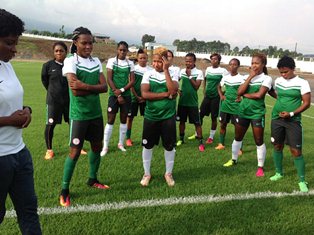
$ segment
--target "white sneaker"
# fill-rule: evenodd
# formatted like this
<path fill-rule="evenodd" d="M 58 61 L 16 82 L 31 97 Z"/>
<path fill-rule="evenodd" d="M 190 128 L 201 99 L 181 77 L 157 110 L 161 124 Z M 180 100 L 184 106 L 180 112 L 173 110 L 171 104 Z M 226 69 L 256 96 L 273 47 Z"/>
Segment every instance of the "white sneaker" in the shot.
<path fill-rule="evenodd" d="M 140 180 L 140 184 L 144 187 L 148 186 L 151 178 L 151 175 L 144 175 L 141 181 Z"/>
<path fill-rule="evenodd" d="M 166 173 L 164 176 L 165 179 L 169 187 L 173 187 L 175 184 L 175 182 L 171 173 Z"/>
<path fill-rule="evenodd" d="M 118 147 L 118 150 L 119 148 L 122 152 L 126 152 L 126 150 L 123 145 L 124 144 L 119 143 L 117 147 Z"/>
<path fill-rule="evenodd" d="M 103 148 L 100 154 L 101 157 L 104 157 L 108 152 L 108 148 Z"/>

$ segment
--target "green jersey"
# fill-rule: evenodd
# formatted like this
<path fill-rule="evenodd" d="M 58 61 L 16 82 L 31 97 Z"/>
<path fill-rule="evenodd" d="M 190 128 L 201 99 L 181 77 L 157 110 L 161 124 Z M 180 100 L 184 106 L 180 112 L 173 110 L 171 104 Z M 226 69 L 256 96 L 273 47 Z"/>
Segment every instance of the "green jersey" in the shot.
<path fill-rule="evenodd" d="M 131 61 L 127 59 L 123 60 L 121 60 L 116 57 L 112 58 L 110 58 L 107 63 L 106 68 L 112 70 L 112 79 L 114 84 L 117 89 L 124 88 L 129 82 L 129 77 L 130 73 L 134 71 L 134 63 Z M 130 90 L 126 90 L 126 91 L 122 93 L 122 96 L 128 96 L 132 95 Z M 109 96 L 114 96 L 114 93 L 110 87 Z"/>
<path fill-rule="evenodd" d="M 265 101 L 265 97 L 264 97 L 260 99 L 251 99 L 244 97 L 240 104 L 239 112 L 239 116 L 243 118 L 252 119 L 262 119 L 264 116 L 266 112 Z M 262 86 L 266 87 L 270 89 L 272 85 L 272 78 L 269 76 L 263 73 L 256 76 L 251 80 L 247 89 L 245 93 L 255 93 L 259 91 L 261 87 Z M 244 82 L 248 77 L 247 75 L 243 81 Z"/>
<path fill-rule="evenodd" d="M 233 76 L 229 74 L 229 75 L 223 77 L 220 83 L 220 87 L 225 87 L 224 97 L 225 95 L 226 99 L 221 101 L 220 107 L 220 111 L 231 114 L 238 114 L 240 102 L 237 102 L 236 100 L 238 96 L 237 94 L 239 86 L 243 83 L 244 78 L 242 75 L 238 74 L 234 76 Z"/>
<path fill-rule="evenodd" d="M 141 97 L 141 84 L 144 73 L 149 70 L 153 70 L 152 69 L 150 66 L 142 67 L 138 64 L 134 66 L 135 72 L 134 70 L 135 76 L 135 82 L 133 86 L 134 89 L 137 95 Z M 136 102 L 138 101 L 135 95 L 131 92 L 132 102 Z"/>
<path fill-rule="evenodd" d="M 159 121 L 171 118 L 176 114 L 176 99 L 171 99 L 165 98 L 160 100 L 146 100 L 146 106 L 144 114 L 145 118 L 152 121 Z M 142 84 L 149 84 L 150 89 L 149 90 L 150 92 L 157 93 L 167 92 L 168 91 L 166 83 L 166 80 L 164 72 L 158 72 L 155 70 L 150 70 L 143 75 Z M 172 80 L 178 82 L 178 76 L 173 73 L 170 73 Z"/>
<path fill-rule="evenodd" d="M 75 74 L 78 80 L 90 85 L 95 85 L 99 84 L 99 75 L 103 72 L 101 63 L 98 58 L 85 58 L 81 57 L 75 53 L 68 56 L 64 61 L 64 65 L 62 71 L 64 77 L 69 73 Z M 88 95 L 80 96 L 74 96 L 70 88 L 69 96 L 70 94 L 70 116 L 69 114 L 71 120 L 89 120 L 97 118 L 102 117 L 102 112 L 100 102 L 99 93 L 92 93 Z"/>
<path fill-rule="evenodd" d="M 219 96 L 217 88 L 217 86 L 220 82 L 223 76 L 224 76 L 228 74 L 228 72 L 226 69 L 219 67 L 218 68 L 208 67 L 205 72 L 205 82 L 206 80 L 205 95 L 209 98 L 214 98 Z"/>
<path fill-rule="evenodd" d="M 181 95 L 179 99 L 179 105 L 182 106 L 194 107 L 198 107 L 198 96 L 197 91 L 192 85 L 190 79 L 202 81 L 204 80 L 203 72 L 195 67 L 191 70 L 191 76 L 189 77 L 186 73 L 186 69 L 182 69 L 180 72 L 181 91 Z"/>
<path fill-rule="evenodd" d="M 277 98 L 276 102 L 272 111 L 272 119 L 276 119 L 280 118 L 279 113 L 284 111 L 288 112 L 292 112 L 301 106 L 302 102 L 302 95 L 312 92 L 309 85 L 309 82 L 304 79 L 297 76 L 291 79 L 285 79 L 282 77 L 277 78 L 275 81 L 274 88 L 277 94 Z M 299 121 L 301 120 L 301 114 L 298 114 L 294 116 L 291 119 Z"/>

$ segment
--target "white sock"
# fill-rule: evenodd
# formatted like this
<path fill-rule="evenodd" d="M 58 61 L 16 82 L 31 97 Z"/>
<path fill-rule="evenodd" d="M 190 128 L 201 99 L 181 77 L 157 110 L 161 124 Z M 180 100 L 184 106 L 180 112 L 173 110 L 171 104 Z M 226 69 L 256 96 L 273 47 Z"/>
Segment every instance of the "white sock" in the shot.
<path fill-rule="evenodd" d="M 119 134 L 119 144 L 123 145 L 125 138 L 127 130 L 127 124 L 124 124 L 120 123 Z"/>
<path fill-rule="evenodd" d="M 264 142 L 261 146 L 256 146 L 257 148 L 257 155 L 258 167 L 264 167 L 264 164 L 266 156 L 266 146 Z"/>
<path fill-rule="evenodd" d="M 164 154 L 166 165 L 166 174 L 172 174 L 172 172 L 174 164 L 175 153 L 175 149 L 174 149 L 171 151 L 164 150 Z"/>
<path fill-rule="evenodd" d="M 143 174 L 147 175 L 151 175 L 150 172 L 151 161 L 152 159 L 153 149 L 147 149 L 144 147 L 143 146 L 142 155 L 143 165 L 144 171 L 145 173 Z"/>
<path fill-rule="evenodd" d="M 210 134 L 209 138 L 214 139 L 214 137 L 216 130 L 210 130 Z"/>
<path fill-rule="evenodd" d="M 104 144 L 103 149 L 104 149 L 108 148 L 110 139 L 112 134 L 113 129 L 113 125 L 111 125 L 107 123 L 105 127 L 104 134 Z"/>
<path fill-rule="evenodd" d="M 242 145 L 242 141 L 238 141 L 234 140 L 232 144 L 232 160 L 238 161 L 236 160 L 238 160 L 238 156 L 239 150 L 240 150 Z"/>

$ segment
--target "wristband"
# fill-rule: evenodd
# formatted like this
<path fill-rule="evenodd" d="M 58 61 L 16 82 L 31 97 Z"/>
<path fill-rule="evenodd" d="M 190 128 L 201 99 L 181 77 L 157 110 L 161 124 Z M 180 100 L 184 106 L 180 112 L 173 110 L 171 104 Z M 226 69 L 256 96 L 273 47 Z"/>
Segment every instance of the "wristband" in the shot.
<path fill-rule="evenodd" d="M 122 93 L 126 91 L 125 90 L 124 88 L 120 88 L 120 90 Z"/>
<path fill-rule="evenodd" d="M 192 74 L 190 77 L 189 75 L 189 79 L 192 79 L 193 78 Z"/>
<path fill-rule="evenodd" d="M 289 114 L 291 118 L 292 117 L 295 115 L 294 112 L 290 112 Z"/>

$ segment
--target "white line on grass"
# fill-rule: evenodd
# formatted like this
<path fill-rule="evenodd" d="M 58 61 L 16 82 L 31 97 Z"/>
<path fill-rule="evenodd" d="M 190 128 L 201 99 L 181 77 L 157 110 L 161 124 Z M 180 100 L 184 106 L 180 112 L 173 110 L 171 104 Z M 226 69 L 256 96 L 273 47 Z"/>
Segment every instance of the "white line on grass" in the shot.
<path fill-rule="evenodd" d="M 314 119 L 314 117 L 312 116 L 307 115 L 303 114 L 302 113 L 302 117 L 311 118 L 309 119 Z M 271 108 L 274 106 L 270 105 L 267 105 L 266 103 L 266 106 Z"/>
<path fill-rule="evenodd" d="M 71 213 L 86 212 L 92 213 L 106 211 L 126 209 L 136 208 L 155 207 L 161 206 L 184 205 L 194 204 L 228 202 L 226 201 L 243 200 L 259 199 L 268 198 L 276 198 L 289 197 L 314 195 L 314 190 L 310 190 L 308 193 L 304 193 L 297 191 L 291 193 L 283 192 L 261 192 L 240 194 L 220 195 L 197 196 L 181 197 L 174 197 L 162 199 L 141 200 L 116 202 L 99 204 L 81 205 L 77 205 L 66 208 L 61 207 L 45 208 L 38 208 L 39 215 L 69 214 Z M 12 218 L 17 216 L 14 210 L 11 210 L 6 213 L 6 218 Z"/>

